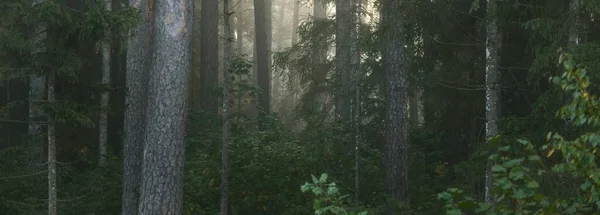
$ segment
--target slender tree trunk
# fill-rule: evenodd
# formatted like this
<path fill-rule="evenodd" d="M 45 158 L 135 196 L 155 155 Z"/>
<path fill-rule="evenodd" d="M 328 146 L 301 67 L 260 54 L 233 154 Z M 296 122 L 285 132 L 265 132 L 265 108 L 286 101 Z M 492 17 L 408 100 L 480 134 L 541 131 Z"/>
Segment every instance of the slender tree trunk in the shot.
<path fill-rule="evenodd" d="M 231 13 L 233 12 L 233 8 L 231 4 L 231 0 L 224 0 L 224 7 L 225 21 L 224 19 L 225 36 L 226 40 L 224 44 L 224 51 L 225 59 L 224 63 L 225 67 L 223 75 L 223 88 L 222 111 L 222 118 L 223 122 L 222 127 L 222 161 L 221 184 L 221 194 L 220 205 L 221 215 L 228 215 L 229 203 L 228 204 L 229 184 L 229 171 L 230 173 L 229 164 L 229 130 L 230 128 L 229 121 L 231 98 L 230 90 L 231 86 L 230 64 L 233 58 L 232 57 L 233 52 L 232 47 L 234 40 L 233 33 L 233 29 L 231 25 L 232 19 Z"/>
<path fill-rule="evenodd" d="M 386 170 L 385 179 L 387 194 L 393 200 L 409 204 L 408 183 L 408 133 L 409 129 L 407 111 L 408 93 L 407 78 L 409 69 L 408 60 L 405 46 L 406 42 L 404 36 L 405 32 L 403 20 L 398 15 L 398 11 L 402 11 L 403 0 L 385 0 L 382 5 L 382 22 L 385 30 L 383 59 L 386 76 L 386 95 L 387 99 L 386 106 L 386 137 L 385 158 Z M 388 214 L 393 214 L 393 210 L 388 210 Z"/>
<path fill-rule="evenodd" d="M 351 114 L 350 100 L 351 96 L 349 92 L 351 88 L 350 78 L 352 74 L 352 39 L 354 25 L 353 0 L 336 0 L 336 53 L 335 64 L 337 80 L 336 86 L 335 103 L 336 117 L 340 122 L 349 123 Z"/>
<path fill-rule="evenodd" d="M 355 159 L 355 193 L 354 200 L 357 205 L 360 201 L 360 145 L 361 137 L 360 132 L 361 120 L 361 106 L 362 101 L 361 96 L 361 90 L 362 76 L 360 72 L 361 61 L 362 59 L 360 50 L 356 42 L 352 48 L 354 53 L 353 62 L 352 66 L 354 67 L 354 97 L 353 117 L 354 137 Z M 355 16 L 357 21 L 354 30 L 352 40 L 354 41 L 358 41 L 360 31 L 361 21 L 362 0 L 355 0 L 354 4 L 356 8 L 356 12 Z"/>
<path fill-rule="evenodd" d="M 48 135 L 48 195 L 48 215 L 57 215 L 57 200 L 56 167 L 56 145 L 55 126 L 55 122 L 53 112 L 48 115 L 48 125 L 47 129 Z M 55 101 L 55 74 L 52 70 L 48 74 L 48 96 L 47 94 L 49 104 L 53 104 Z"/>
<path fill-rule="evenodd" d="M 236 20 L 235 23 L 235 27 L 233 27 L 236 31 L 237 36 L 236 39 L 235 46 L 236 44 L 236 51 L 239 56 L 243 55 L 245 51 L 244 48 L 244 36 L 245 32 L 243 24 L 243 19 L 244 19 L 243 15 L 245 10 L 245 7 L 244 0 L 238 0 L 238 2 L 235 11 L 236 11 L 235 16 Z"/>
<path fill-rule="evenodd" d="M 266 0 L 254 0 L 255 28 L 255 45 L 256 53 L 255 57 L 257 72 L 257 79 L 258 85 L 261 89 L 261 92 L 259 96 L 259 113 L 262 115 L 268 114 L 270 110 L 270 90 L 271 92 L 269 61 L 269 39 L 268 32 L 267 18 L 266 14 L 267 14 Z"/>
<path fill-rule="evenodd" d="M 580 12 L 580 0 L 572 0 L 570 1 L 569 10 L 569 14 L 571 15 L 573 24 L 572 23 L 569 35 L 569 43 L 572 45 L 577 45 L 581 42 L 581 37 L 580 33 L 581 29 L 580 23 L 581 25 Z"/>
<path fill-rule="evenodd" d="M 195 0 L 194 15 L 194 23 L 192 37 L 192 71 L 190 74 L 190 91 L 189 95 L 190 99 L 190 104 L 189 109 L 196 111 L 201 110 L 202 106 L 201 101 L 203 84 L 200 78 L 202 70 L 202 62 L 203 58 L 201 54 L 201 45 L 203 38 L 201 27 L 201 7 L 203 0 Z"/>
<path fill-rule="evenodd" d="M 133 215 L 138 214 L 140 194 L 142 163 L 142 155 L 147 121 L 146 111 L 148 99 L 148 72 L 151 68 L 154 31 L 154 17 L 155 11 L 150 8 L 155 8 L 154 1 L 136 0 L 129 0 L 129 5 L 140 10 L 143 17 L 142 21 L 135 29 L 127 47 L 126 86 L 127 90 L 126 97 L 126 105 L 124 121 L 125 136 L 123 153 L 124 165 L 124 171 L 122 201 L 122 215 Z"/>
<path fill-rule="evenodd" d="M 291 46 L 297 44 L 298 40 L 298 32 L 299 18 L 300 0 L 292 0 L 294 5 L 292 19 L 292 35 Z"/>
<path fill-rule="evenodd" d="M 501 47 L 501 39 L 497 19 L 497 0 L 487 0 L 487 13 L 486 28 L 487 32 L 486 47 L 486 127 L 486 137 L 488 140 L 498 134 L 498 124 L 499 113 L 498 115 L 500 96 L 499 82 L 500 76 L 499 72 L 500 60 L 499 48 Z M 485 198 L 486 202 L 491 204 L 494 201 L 492 191 L 493 181 L 493 177 L 491 169 L 492 164 L 488 163 L 486 171 L 485 184 Z"/>
<path fill-rule="evenodd" d="M 200 91 L 202 109 L 208 113 L 213 114 L 218 114 L 218 97 L 214 90 L 218 82 L 219 64 L 219 26 L 219 0 L 202 0 L 201 26 L 201 66 L 200 70 L 201 92 Z"/>
<path fill-rule="evenodd" d="M 33 166 L 39 165 L 43 162 L 44 144 L 44 140 L 43 129 L 40 122 L 43 120 L 45 113 L 40 104 L 44 99 L 46 95 L 46 76 L 39 73 L 34 73 L 29 76 L 29 101 L 28 118 L 29 116 L 28 132 L 31 155 L 30 161 Z M 46 26 L 41 24 L 35 32 L 39 32 L 36 38 L 36 43 L 38 47 L 41 47 L 47 36 L 45 32 Z M 33 4 L 36 5 L 43 4 L 46 0 L 38 0 Z M 39 48 L 35 50 L 34 54 L 38 54 L 44 50 Z"/>
<path fill-rule="evenodd" d="M 99 166 L 106 166 L 107 146 L 108 134 L 107 130 L 108 126 L 108 119 L 109 93 L 106 89 L 101 95 L 100 106 L 101 110 L 99 115 Z M 111 58 L 111 44 L 105 40 L 102 45 L 102 84 L 106 87 L 110 86 Z M 112 6 L 112 0 L 105 0 L 105 9 L 111 12 Z M 110 32 L 107 32 L 107 37 L 110 37 Z"/>

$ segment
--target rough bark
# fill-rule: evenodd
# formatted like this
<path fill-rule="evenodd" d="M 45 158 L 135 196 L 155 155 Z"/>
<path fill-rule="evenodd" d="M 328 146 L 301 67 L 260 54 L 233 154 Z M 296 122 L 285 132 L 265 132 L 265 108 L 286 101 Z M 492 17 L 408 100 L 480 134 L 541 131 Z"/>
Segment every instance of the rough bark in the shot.
<path fill-rule="evenodd" d="M 147 119 L 142 173 L 143 177 L 139 210 L 139 214 L 150 215 L 177 215 L 182 214 L 183 200 L 183 186 L 185 143 L 185 131 L 188 84 L 188 74 L 191 69 L 191 34 L 193 11 L 193 1 L 187 0 L 169 0 L 155 3 L 156 12 L 154 53 L 150 74 L 148 98 Z"/>
<path fill-rule="evenodd" d="M 231 15 L 233 11 L 231 0 L 224 0 L 224 11 L 225 17 L 224 21 L 225 35 L 226 40 L 224 44 L 224 53 L 225 57 L 223 75 L 223 88 L 222 111 L 222 159 L 220 205 L 221 215 L 228 215 L 229 203 L 228 204 L 229 190 L 229 171 L 230 173 L 229 164 L 229 133 L 230 129 L 229 120 L 229 114 L 231 105 L 231 96 L 230 92 L 231 84 L 230 74 L 229 74 L 233 51 L 232 49 L 234 40 L 233 33 L 233 29 L 231 25 L 232 20 Z"/>
<path fill-rule="evenodd" d="M 257 78 L 258 86 L 262 89 L 258 99 L 259 113 L 261 115 L 269 114 L 271 99 L 270 95 L 271 89 L 270 76 L 270 57 L 268 47 L 269 39 L 267 27 L 268 27 L 266 19 L 267 19 L 266 12 L 267 14 L 266 0 L 254 0 L 255 28 L 255 46 L 256 52 L 255 57 L 257 73 Z"/>
<path fill-rule="evenodd" d="M 100 106 L 101 110 L 99 116 L 99 162 L 98 160 L 100 166 L 105 166 L 106 162 L 107 150 L 108 130 L 108 115 L 109 97 L 110 95 L 108 90 L 105 90 L 101 95 Z M 107 87 L 110 85 L 111 59 L 111 43 L 105 40 L 102 44 L 102 84 Z M 105 0 L 105 9 L 111 12 L 112 6 L 112 0 Z M 107 38 L 110 34 L 110 32 L 106 32 Z"/>
<path fill-rule="evenodd" d="M 337 78 L 336 83 L 335 103 L 336 117 L 339 121 L 346 123 L 350 121 L 351 114 L 350 99 L 351 98 L 350 91 L 351 87 L 350 78 L 352 74 L 352 40 L 353 30 L 355 25 L 354 21 L 353 4 L 354 0 L 336 0 L 336 49 L 335 65 Z"/>
<path fill-rule="evenodd" d="M 498 24 L 496 16 L 497 10 L 497 0 L 487 0 L 486 29 L 487 33 L 486 46 L 486 73 L 485 77 L 486 83 L 486 137 L 488 140 L 498 134 L 498 125 L 500 93 L 499 85 L 500 73 L 499 75 L 500 58 L 499 49 L 501 45 L 501 41 Z M 487 203 L 493 203 L 492 186 L 493 180 L 491 168 L 492 163 L 488 163 L 485 178 L 485 199 Z"/>
<path fill-rule="evenodd" d="M 382 18 L 385 34 L 383 39 L 385 44 L 383 55 L 384 70 L 386 75 L 386 119 L 385 174 L 386 192 L 393 201 L 398 201 L 409 204 L 408 183 L 408 132 L 409 130 L 407 110 L 408 94 L 407 78 L 409 67 L 405 46 L 406 42 L 404 36 L 405 32 L 403 20 L 398 14 L 402 7 L 403 1 L 397 0 L 385 0 L 382 5 Z M 393 214 L 390 209 L 387 214 Z"/>
<path fill-rule="evenodd" d="M 200 97 L 202 109 L 208 113 L 213 114 L 218 114 L 218 97 L 214 90 L 218 82 L 219 64 L 218 46 L 219 42 L 219 0 L 202 0 L 201 25 L 201 54 L 200 52 L 201 60 L 200 74 L 201 88 Z"/>
<path fill-rule="evenodd" d="M 48 139 L 48 200 L 48 215 L 57 215 L 57 198 L 56 163 L 56 147 L 55 124 L 54 116 L 51 112 L 48 115 L 48 123 L 47 127 Z M 47 95 L 49 104 L 53 104 L 55 101 L 55 74 L 52 70 L 48 74 L 48 85 L 47 89 L 48 93 Z"/>
<path fill-rule="evenodd" d="M 138 213 L 140 193 L 142 164 L 142 154 L 144 143 L 145 134 L 148 81 L 148 72 L 151 67 L 153 35 L 154 15 L 154 1 L 136 0 L 129 0 L 130 6 L 140 9 L 144 20 L 133 30 L 133 36 L 128 43 L 127 54 L 126 89 L 127 87 L 126 102 L 127 107 L 125 110 L 124 125 L 125 135 L 123 154 L 124 164 L 122 202 L 122 215 L 134 215 Z"/>

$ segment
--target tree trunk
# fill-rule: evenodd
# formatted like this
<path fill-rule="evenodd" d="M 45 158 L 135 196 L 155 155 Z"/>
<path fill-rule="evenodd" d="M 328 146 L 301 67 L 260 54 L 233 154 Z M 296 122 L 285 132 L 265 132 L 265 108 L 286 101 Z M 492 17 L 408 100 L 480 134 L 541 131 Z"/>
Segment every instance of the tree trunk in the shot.
<path fill-rule="evenodd" d="M 226 40 L 224 44 L 224 51 L 225 59 L 224 63 L 225 67 L 223 75 L 223 88 L 222 111 L 222 162 L 220 207 L 221 215 L 228 215 L 229 203 L 228 204 L 229 184 L 229 131 L 230 127 L 229 122 L 229 115 L 231 100 L 231 94 L 230 90 L 231 86 L 231 78 L 229 73 L 230 69 L 230 64 L 232 61 L 233 50 L 232 49 L 234 40 L 233 29 L 231 25 L 232 20 L 231 15 L 233 8 L 230 0 L 224 0 L 224 7 L 225 21 L 224 19 L 225 36 Z"/>
<path fill-rule="evenodd" d="M 294 3 L 292 22 L 292 35 L 291 46 L 295 45 L 298 41 L 298 34 L 299 16 L 300 0 L 292 0 Z"/>
<path fill-rule="evenodd" d="M 233 27 L 236 31 L 236 36 L 237 34 L 235 45 L 236 45 L 236 49 L 237 55 L 241 56 L 245 53 L 244 46 L 244 36 L 245 32 L 242 20 L 244 19 L 243 15 L 245 11 L 245 7 L 244 0 L 238 0 L 237 6 L 235 10 L 235 16 L 236 20 L 235 23 L 235 27 Z"/>
<path fill-rule="evenodd" d="M 349 92 L 351 88 L 350 78 L 352 74 L 352 43 L 353 38 L 352 38 L 354 26 L 353 0 L 336 0 L 336 40 L 335 38 L 336 46 L 336 54 L 335 63 L 337 80 L 336 80 L 335 107 L 337 120 L 344 123 L 349 123 L 351 113 L 350 100 L 351 96 Z"/>
<path fill-rule="evenodd" d="M 101 93 L 100 108 L 101 108 L 99 116 L 99 166 L 106 166 L 107 146 L 108 134 L 107 130 L 108 126 L 108 119 L 109 93 L 107 89 Z M 102 84 L 106 87 L 110 86 L 111 58 L 111 44 L 105 40 L 102 45 Z M 104 2 L 106 10 L 111 11 L 112 7 L 112 0 L 108 0 Z M 106 36 L 110 38 L 110 32 L 106 32 Z"/>
<path fill-rule="evenodd" d="M 55 122 L 53 113 L 48 113 L 48 123 L 47 127 L 48 139 L 48 200 L 48 215 L 57 215 L 57 199 L 56 164 L 56 145 L 55 126 Z M 53 104 L 55 101 L 55 73 L 51 70 L 48 74 L 48 96 L 47 94 L 49 104 Z"/>
<path fill-rule="evenodd" d="M 581 37 L 580 33 L 581 29 L 580 23 L 581 25 L 580 12 L 580 0 L 571 0 L 569 7 L 569 13 L 572 18 L 572 23 L 569 35 L 569 43 L 572 45 L 577 45 L 581 42 Z"/>
<path fill-rule="evenodd" d="M 140 202 L 139 214 L 182 215 L 183 199 L 183 184 L 185 145 L 185 131 L 188 84 L 188 77 L 191 67 L 191 34 L 193 11 L 193 1 L 187 0 L 169 0 L 171 1 L 156 2 L 154 6 L 156 11 L 155 31 L 156 35 L 152 66 L 150 70 L 147 117 L 142 173 L 143 177 Z"/>
<path fill-rule="evenodd" d="M 353 75 L 355 80 L 354 81 L 354 96 L 352 120 L 352 125 L 354 128 L 355 167 L 355 180 L 354 178 L 355 191 L 354 200 L 357 205 L 360 201 L 360 145 L 361 137 L 360 133 L 361 119 L 361 109 L 362 105 L 361 93 L 360 88 L 361 90 L 362 77 L 360 71 L 361 59 L 362 61 L 360 50 L 356 42 L 352 48 L 354 53 L 352 66 L 354 67 Z M 352 41 L 358 41 L 360 31 L 361 21 L 362 0 L 354 0 L 353 4 L 355 5 L 356 13 L 355 15 L 356 19 L 356 25 L 353 29 L 353 34 Z"/>
<path fill-rule="evenodd" d="M 385 30 L 383 60 L 386 77 L 386 136 L 385 159 L 386 168 L 385 171 L 385 180 L 387 193 L 394 201 L 398 201 L 409 204 L 408 183 L 408 132 L 409 130 L 407 110 L 408 95 L 407 91 L 408 87 L 407 77 L 409 69 L 408 61 L 405 46 L 405 32 L 403 20 L 398 15 L 398 11 L 401 11 L 402 0 L 385 0 L 382 5 L 382 22 Z M 393 214 L 390 209 L 387 214 Z"/>
<path fill-rule="evenodd" d="M 126 83 L 127 92 L 126 97 L 126 105 L 124 121 L 125 136 L 123 154 L 124 163 L 122 203 L 122 215 L 134 215 L 138 213 L 140 194 L 142 163 L 142 156 L 146 127 L 146 111 L 148 99 L 148 72 L 151 68 L 151 61 L 153 46 L 154 10 L 150 9 L 154 7 L 153 1 L 137 0 L 129 0 L 129 5 L 142 11 L 143 19 L 141 23 L 135 28 L 133 37 L 129 41 L 127 50 Z"/>
<path fill-rule="evenodd" d="M 219 0 L 202 0 L 201 25 L 201 54 L 200 52 L 201 60 L 200 74 L 201 88 L 200 97 L 202 109 L 208 113 L 217 115 L 218 111 L 218 97 L 214 90 L 218 83 L 219 61 L 219 26 Z"/>
<path fill-rule="evenodd" d="M 499 75 L 500 58 L 499 49 L 501 45 L 501 38 L 499 33 L 499 29 L 497 21 L 497 0 L 487 0 L 487 13 L 486 28 L 487 32 L 486 47 L 486 95 L 486 137 L 488 140 L 498 134 L 498 126 L 497 124 L 499 115 L 498 113 L 499 109 L 500 93 L 499 85 L 500 73 Z M 492 193 L 493 179 L 491 168 L 492 164 L 488 163 L 486 171 L 485 184 L 485 198 L 486 202 L 491 204 L 494 201 Z"/>
<path fill-rule="evenodd" d="M 203 86 L 202 80 L 200 80 L 202 62 L 203 58 L 201 54 L 201 44 L 203 40 L 200 19 L 201 21 L 201 7 L 203 0 L 195 0 L 194 17 L 192 45 L 192 70 L 190 74 L 190 80 L 189 95 L 190 99 L 189 106 L 190 110 L 198 111 L 202 108 L 201 99 L 202 88 Z"/>
<path fill-rule="evenodd" d="M 271 0 L 254 0 L 255 28 L 255 45 L 256 53 L 255 57 L 257 72 L 257 79 L 258 85 L 261 89 L 261 92 L 259 96 L 259 111 L 260 115 L 265 115 L 269 113 L 270 109 L 270 90 L 271 92 L 269 60 L 269 38 L 268 33 L 270 32 L 267 28 L 267 9 L 266 2 Z"/>
<path fill-rule="evenodd" d="M 31 152 L 30 162 L 34 167 L 42 163 L 44 155 L 44 142 L 43 129 L 40 122 L 42 122 L 45 113 L 40 104 L 44 99 L 46 95 L 46 77 L 39 73 L 34 73 L 29 76 L 29 102 L 28 115 L 29 119 L 28 126 L 29 147 Z M 42 47 L 44 40 L 46 40 L 46 28 L 44 25 L 40 25 L 36 31 L 38 35 L 35 39 L 38 47 Z M 46 0 L 36 0 L 34 5 L 42 4 Z M 43 51 L 42 48 L 37 48 L 33 54 L 37 54 Z"/>

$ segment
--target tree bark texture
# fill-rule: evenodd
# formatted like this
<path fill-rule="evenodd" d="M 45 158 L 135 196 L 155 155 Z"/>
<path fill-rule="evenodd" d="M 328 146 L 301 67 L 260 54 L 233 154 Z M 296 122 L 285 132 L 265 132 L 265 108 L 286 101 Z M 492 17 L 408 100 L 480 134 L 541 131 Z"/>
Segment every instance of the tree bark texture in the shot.
<path fill-rule="evenodd" d="M 218 84 L 219 62 L 219 26 L 219 0 L 202 0 L 201 24 L 201 54 L 200 52 L 201 60 L 200 76 L 201 86 L 201 105 L 203 110 L 211 114 L 218 114 L 218 96 L 214 90 Z"/>
<path fill-rule="evenodd" d="M 255 57 L 257 72 L 257 79 L 258 85 L 261 89 L 261 92 L 259 96 L 259 112 L 262 116 L 268 114 L 270 110 L 270 95 L 271 89 L 270 76 L 270 57 L 268 47 L 269 40 L 268 32 L 267 17 L 266 13 L 267 13 L 266 0 L 254 0 L 255 28 L 255 45 L 256 53 Z"/>
<path fill-rule="evenodd" d="M 336 117 L 340 122 L 349 123 L 351 115 L 350 93 L 351 85 L 352 68 L 353 57 L 352 59 L 353 36 L 353 29 L 355 29 L 355 19 L 353 11 L 354 7 L 353 0 L 336 0 L 336 49 L 335 65 L 336 71 L 336 80 L 335 107 Z"/>
<path fill-rule="evenodd" d="M 145 144 L 143 155 L 142 184 L 139 214 L 150 215 L 177 215 L 182 214 L 183 200 L 183 185 L 185 142 L 185 130 L 188 84 L 188 75 L 191 69 L 191 37 L 193 10 L 193 1 L 186 0 L 155 1 L 156 16 L 155 25 L 155 52 L 150 73 Z"/>
<path fill-rule="evenodd" d="M 101 108 L 99 116 L 99 166 L 106 166 L 107 147 L 108 135 L 108 119 L 109 97 L 110 96 L 109 92 L 106 88 L 105 91 L 101 93 L 100 108 Z M 102 84 L 107 88 L 110 84 L 111 60 L 111 43 L 105 40 L 102 44 Z M 111 12 L 112 6 L 112 0 L 105 0 L 105 9 Z M 107 31 L 105 36 L 110 37 L 110 32 Z"/>
<path fill-rule="evenodd" d="M 138 0 L 129 0 L 129 5 L 140 10 L 143 18 L 142 22 L 132 31 L 133 36 L 128 43 L 127 54 L 126 88 L 127 88 L 124 124 L 125 136 L 123 154 L 124 164 L 122 202 L 122 215 L 134 215 L 138 213 L 140 193 L 142 164 L 142 156 L 146 127 L 146 110 L 148 99 L 148 76 L 151 65 L 154 31 L 154 1 Z"/>
<path fill-rule="evenodd" d="M 388 196 L 394 200 L 409 204 L 408 181 L 408 131 L 409 131 L 407 103 L 409 99 L 407 91 L 409 64 L 405 47 L 404 24 L 401 15 L 397 14 L 402 9 L 403 1 L 397 0 L 384 0 L 382 6 L 382 19 L 385 33 L 384 38 L 384 51 L 383 55 L 384 69 L 386 76 L 386 95 L 387 99 L 386 110 L 386 130 L 385 163 L 386 167 L 385 172 L 385 177 L 386 189 Z M 387 214 L 392 214 L 390 209 Z"/>
<path fill-rule="evenodd" d="M 497 0 L 487 0 L 486 29 L 487 33 L 486 46 L 486 73 L 485 77 L 486 83 L 486 137 L 488 140 L 498 134 L 498 127 L 500 92 L 499 83 L 500 75 L 499 71 L 500 63 L 500 58 L 499 49 L 501 45 L 501 39 L 497 19 Z M 485 178 L 485 199 L 488 204 L 494 202 L 492 193 L 493 179 L 491 168 L 492 164 L 488 162 Z"/>

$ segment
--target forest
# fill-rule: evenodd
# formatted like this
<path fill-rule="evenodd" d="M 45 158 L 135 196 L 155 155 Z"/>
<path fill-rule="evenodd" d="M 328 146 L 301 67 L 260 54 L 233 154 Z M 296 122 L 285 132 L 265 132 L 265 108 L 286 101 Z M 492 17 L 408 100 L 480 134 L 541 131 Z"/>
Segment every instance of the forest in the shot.
<path fill-rule="evenodd" d="M 600 0 L 0 0 L 0 215 L 94 215 L 101 214 L 148 215 L 213 214 L 228 215 L 438 215 L 502 215 L 600 214 Z"/>

